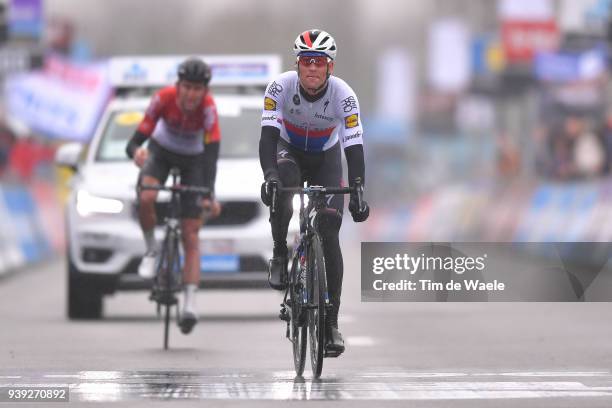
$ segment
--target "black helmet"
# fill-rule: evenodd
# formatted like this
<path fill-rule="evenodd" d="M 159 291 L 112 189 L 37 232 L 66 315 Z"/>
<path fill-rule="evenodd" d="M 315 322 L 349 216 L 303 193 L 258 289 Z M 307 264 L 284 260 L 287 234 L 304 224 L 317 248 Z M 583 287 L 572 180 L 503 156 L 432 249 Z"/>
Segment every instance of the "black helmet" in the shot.
<path fill-rule="evenodd" d="M 212 76 L 210 67 L 206 63 L 200 59 L 196 58 L 189 58 L 180 64 L 178 68 L 178 76 L 179 80 L 181 80 L 198 83 L 202 83 L 207 86 L 210 81 Z"/>

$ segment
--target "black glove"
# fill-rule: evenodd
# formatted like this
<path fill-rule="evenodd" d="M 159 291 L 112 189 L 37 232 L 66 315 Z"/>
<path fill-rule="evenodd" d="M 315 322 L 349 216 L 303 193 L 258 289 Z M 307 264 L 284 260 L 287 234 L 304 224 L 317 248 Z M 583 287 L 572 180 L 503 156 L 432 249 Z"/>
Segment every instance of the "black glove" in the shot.
<path fill-rule="evenodd" d="M 352 192 L 350 195 L 349 210 L 353 218 L 354 222 L 362 222 L 366 220 L 369 216 L 369 206 L 365 200 L 361 200 L 362 207 L 359 209 L 359 197 L 357 192 Z M 355 182 L 351 183 L 351 186 L 355 188 L 357 186 L 363 193 L 363 187 L 360 179 L 356 179 Z"/>
<path fill-rule="evenodd" d="M 362 200 L 362 208 L 358 208 L 358 199 L 357 195 L 352 194 L 349 203 L 349 210 L 353 218 L 354 222 L 362 222 L 366 220 L 369 216 L 370 211 L 369 206 L 365 200 Z"/>
<path fill-rule="evenodd" d="M 281 182 L 277 176 L 270 176 L 267 180 L 262 183 L 261 188 L 261 200 L 266 206 L 270 206 L 272 202 L 272 196 L 274 187 L 281 187 Z"/>

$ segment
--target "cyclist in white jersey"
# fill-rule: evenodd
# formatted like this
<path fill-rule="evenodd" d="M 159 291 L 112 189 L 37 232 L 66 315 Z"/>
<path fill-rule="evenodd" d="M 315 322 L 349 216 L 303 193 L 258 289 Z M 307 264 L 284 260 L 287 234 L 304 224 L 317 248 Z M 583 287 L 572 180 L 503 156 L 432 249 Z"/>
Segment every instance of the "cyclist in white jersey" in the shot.
<path fill-rule="evenodd" d="M 347 159 L 349 186 L 364 181 L 365 170 L 363 148 L 363 134 L 358 99 L 349 85 L 340 78 L 332 76 L 337 50 L 335 41 L 327 32 L 315 29 L 301 33 L 295 41 L 296 70 L 283 73 L 269 84 L 265 93 L 259 153 L 265 180 L 261 192 L 262 200 L 266 205 L 270 205 L 273 186 L 300 187 L 305 180 L 311 185 L 342 186 L 341 147 Z M 338 320 L 343 272 L 343 263 L 338 237 L 342 219 L 344 203 L 343 195 L 332 195 L 328 201 L 321 227 L 331 306 L 327 321 L 328 349 L 341 353 L 345 349 L 343 340 L 338 328 Z M 287 275 L 287 232 L 293 209 L 290 195 L 284 193 L 279 199 L 277 216 L 270 218 L 274 243 L 273 254 L 269 267 L 269 283 L 273 288 L 282 290 L 286 287 Z M 350 195 L 349 210 L 355 222 L 365 221 L 369 215 L 369 207 L 364 200 L 360 209 L 356 193 Z"/>

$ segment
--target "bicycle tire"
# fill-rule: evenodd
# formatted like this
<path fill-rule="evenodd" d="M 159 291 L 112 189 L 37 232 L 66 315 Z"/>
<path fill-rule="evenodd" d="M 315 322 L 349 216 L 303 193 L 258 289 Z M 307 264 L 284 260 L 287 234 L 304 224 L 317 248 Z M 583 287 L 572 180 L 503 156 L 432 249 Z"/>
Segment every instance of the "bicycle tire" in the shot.
<path fill-rule="evenodd" d="M 166 235 L 163 248 L 162 253 L 166 252 L 166 267 L 164 268 L 162 263 L 162 272 L 166 275 L 162 280 L 162 290 L 167 301 L 164 312 L 164 350 L 169 349 L 169 333 L 170 325 L 171 303 L 169 300 L 173 295 L 173 281 L 174 269 L 178 265 L 180 270 L 180 260 L 178 256 L 178 238 L 173 230 L 169 230 Z"/>
<path fill-rule="evenodd" d="M 291 320 L 291 338 L 294 361 L 294 367 L 297 376 L 302 376 L 305 367 L 307 343 L 307 327 L 305 323 L 300 321 L 302 310 L 302 295 L 304 288 L 300 281 L 299 266 L 300 261 L 298 254 L 293 258 L 290 277 Z"/>
<path fill-rule="evenodd" d="M 315 233 L 312 238 L 307 260 L 309 273 L 307 278 L 309 285 L 309 303 L 313 306 L 309 311 L 308 323 L 309 327 L 311 363 L 314 378 L 319 378 L 322 372 L 325 347 L 325 280 L 326 272 L 322 241 L 318 234 Z"/>

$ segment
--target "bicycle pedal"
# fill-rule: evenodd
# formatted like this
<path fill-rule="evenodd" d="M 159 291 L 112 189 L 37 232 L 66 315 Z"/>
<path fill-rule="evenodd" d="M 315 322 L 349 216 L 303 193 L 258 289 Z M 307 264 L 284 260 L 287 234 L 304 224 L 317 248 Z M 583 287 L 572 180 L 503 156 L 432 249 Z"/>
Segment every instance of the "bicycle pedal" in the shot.
<path fill-rule="evenodd" d="M 343 353 L 335 350 L 330 350 L 326 349 L 324 352 L 324 358 L 336 358 L 338 357 Z"/>
<path fill-rule="evenodd" d="M 282 308 L 279 314 L 279 318 L 284 321 L 289 322 L 290 320 L 291 319 L 289 314 L 285 308 Z"/>

